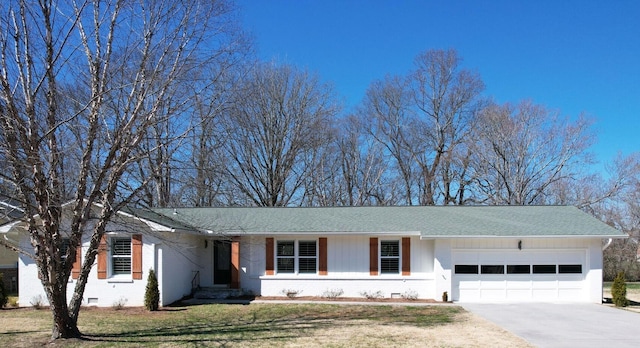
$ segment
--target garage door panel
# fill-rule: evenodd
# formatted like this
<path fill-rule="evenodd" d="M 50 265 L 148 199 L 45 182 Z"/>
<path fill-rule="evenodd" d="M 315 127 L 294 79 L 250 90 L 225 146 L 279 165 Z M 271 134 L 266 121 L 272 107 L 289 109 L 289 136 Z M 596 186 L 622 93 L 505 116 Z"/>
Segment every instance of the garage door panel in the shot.
<path fill-rule="evenodd" d="M 456 301 L 472 302 L 476 302 L 480 300 L 480 290 L 476 289 L 467 289 L 466 291 L 462 291 L 458 294 L 458 298 L 460 298 Z"/>
<path fill-rule="evenodd" d="M 573 280 L 559 280 L 558 283 L 558 288 L 562 289 L 581 288 L 583 288 L 579 285 L 581 284 L 581 278 L 577 278 Z"/>
<path fill-rule="evenodd" d="M 463 289 L 476 289 L 480 288 L 480 282 L 479 278 L 474 280 L 457 280 L 458 288 Z"/>
<path fill-rule="evenodd" d="M 530 290 L 532 285 L 531 286 L 531 281 L 527 279 L 528 280 L 507 280 L 507 283 L 506 288 L 509 289 L 523 289 Z"/>
<path fill-rule="evenodd" d="M 517 289 L 509 288 L 511 289 L 507 289 L 506 294 L 508 300 L 515 301 L 526 301 L 531 299 L 531 289 Z"/>
<path fill-rule="evenodd" d="M 548 301 L 552 299 L 557 299 L 557 289 L 533 289 L 532 292 L 532 300 L 537 301 Z"/>
<path fill-rule="evenodd" d="M 580 288 L 575 288 L 573 289 L 559 289 L 558 292 L 558 300 L 563 301 L 571 301 L 572 299 L 581 298 L 582 296 L 582 289 Z"/>
<path fill-rule="evenodd" d="M 505 296 L 505 290 L 504 288 L 500 289 L 494 289 L 482 288 L 480 291 L 480 299 L 484 301 L 497 301 L 504 300 Z"/>
<path fill-rule="evenodd" d="M 551 279 L 545 280 L 539 279 L 535 279 L 535 277 L 532 281 L 532 288 L 535 289 L 550 289 L 548 288 L 556 289 L 558 284 L 556 279 Z"/>
<path fill-rule="evenodd" d="M 505 290 L 506 288 L 506 281 L 504 280 L 492 280 L 494 281 L 488 280 L 484 280 L 484 279 L 480 281 L 480 285 L 481 289 L 489 289 L 491 290 L 496 289 Z"/>

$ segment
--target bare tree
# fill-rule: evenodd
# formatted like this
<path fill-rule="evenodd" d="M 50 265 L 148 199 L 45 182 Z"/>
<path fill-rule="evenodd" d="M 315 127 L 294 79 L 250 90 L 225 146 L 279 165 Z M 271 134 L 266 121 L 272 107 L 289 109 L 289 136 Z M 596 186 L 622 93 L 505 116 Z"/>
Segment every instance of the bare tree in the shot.
<path fill-rule="evenodd" d="M 483 104 L 480 94 L 484 89 L 484 84 L 478 74 L 470 70 L 461 68 L 462 60 L 454 50 L 432 50 L 424 53 L 417 57 L 415 62 L 416 70 L 412 75 L 412 87 L 411 92 L 413 103 L 422 121 L 419 130 L 426 148 L 415 156 L 420 169 L 420 204 L 425 205 L 457 203 L 464 203 L 464 192 L 469 152 L 466 144 L 475 141 L 471 137 L 477 114 Z"/>
<path fill-rule="evenodd" d="M 320 82 L 317 77 L 287 65 L 259 64 L 243 83 L 233 101 L 225 119 L 226 150 L 228 158 L 227 177 L 252 205 L 263 206 L 283 206 L 301 203 L 306 180 L 321 151 L 331 139 L 331 122 L 338 111 L 332 88 Z"/>
<path fill-rule="evenodd" d="M 381 144 L 373 140 L 364 132 L 359 119 L 354 114 L 336 121 L 336 135 L 327 151 L 309 177 L 305 193 L 305 204 L 311 206 L 347 206 L 386 205 L 391 204 L 391 193 L 392 189 L 386 179 L 385 175 L 387 168 Z"/>
<path fill-rule="evenodd" d="M 211 82 L 211 88 L 207 88 L 198 94 L 192 109 L 191 121 L 193 125 L 189 133 L 188 151 L 180 153 L 182 160 L 181 165 L 183 169 L 179 174 L 181 202 L 189 206 L 205 207 L 234 204 L 236 201 L 232 187 L 227 178 L 227 159 L 225 149 L 227 139 L 224 126 L 224 115 L 231 107 L 234 94 L 247 69 L 242 64 L 241 58 L 238 62 L 228 60 L 218 70 L 210 72 Z"/>
<path fill-rule="evenodd" d="M 611 281 L 619 271 L 625 272 L 626 279 L 640 280 L 640 265 L 638 257 L 640 248 L 640 151 L 627 156 L 619 156 L 614 162 L 611 177 L 601 188 L 592 190 L 598 193 L 591 203 L 583 208 L 610 225 L 628 234 L 630 238 L 622 240 L 615 240 L 604 252 L 604 259 L 603 276 Z M 597 181 L 588 184 L 591 185 L 598 185 Z M 602 199 L 603 195 L 607 197 Z"/>
<path fill-rule="evenodd" d="M 480 94 L 484 88 L 484 84 L 476 73 L 461 67 L 461 60 L 454 50 L 429 50 L 418 56 L 415 61 L 415 70 L 405 77 L 388 77 L 381 81 L 374 82 L 367 92 L 361 112 L 365 118 L 369 118 L 369 129 L 372 136 L 385 147 L 395 166 L 397 179 L 402 183 L 404 204 L 432 205 L 438 203 L 454 203 L 462 200 L 455 198 L 463 196 L 462 191 L 457 192 L 465 187 L 460 181 L 464 174 L 468 149 L 461 145 L 469 139 L 476 115 L 482 104 Z"/>
<path fill-rule="evenodd" d="M 38 267 L 41 282 L 46 292 L 53 318 L 52 339 L 81 336 L 77 325 L 84 289 L 97 254 L 99 242 L 114 214 L 142 191 L 150 178 L 136 175 L 131 165 L 155 153 L 165 144 L 159 143 L 144 145 L 150 129 L 174 115 L 166 107 L 188 103 L 187 96 L 176 102 L 176 87 L 182 76 L 193 76 L 192 72 L 206 63 L 211 51 L 205 44 L 213 34 L 222 30 L 232 9 L 225 1 L 75 1 L 61 2 L 50 0 L 29 2 L 5 1 L 0 11 L 0 132 L 2 150 L 24 212 L 23 222 L 33 248 L 33 253 L 14 245 L 10 247 L 33 258 Z M 67 286 L 72 264 L 64 260 L 74 260 L 84 233 L 90 240 L 72 298 L 67 300 Z M 72 199 L 65 205 L 71 213 L 69 226 L 62 228 L 62 207 L 70 195 Z M 65 256 L 61 254 L 64 237 L 71 239 Z M 98 213 L 90 213 L 96 206 L 100 207 Z"/>
<path fill-rule="evenodd" d="M 575 122 L 560 117 L 557 113 L 527 101 L 515 107 L 509 104 L 503 105 L 491 105 L 483 110 L 478 129 L 480 135 L 473 148 L 474 157 L 472 165 L 477 184 L 477 189 L 484 197 L 484 202 L 491 204 L 544 204 L 551 194 L 551 186 L 564 180 L 575 180 L 585 164 L 591 162 L 587 150 L 593 141 L 593 136 L 589 131 L 590 121 L 580 116 Z"/>
<path fill-rule="evenodd" d="M 423 147 L 422 141 L 413 137 L 417 136 L 413 131 L 419 122 L 411 111 L 406 78 L 389 76 L 382 80 L 373 82 L 367 91 L 363 104 L 359 112 L 365 128 L 374 139 L 385 148 L 386 155 L 391 158 L 395 172 L 393 176 L 398 183 L 398 187 L 402 187 L 400 196 L 404 204 L 412 205 L 416 199 L 417 174 L 418 170 L 415 160 L 415 154 L 421 151 L 417 147 Z"/>

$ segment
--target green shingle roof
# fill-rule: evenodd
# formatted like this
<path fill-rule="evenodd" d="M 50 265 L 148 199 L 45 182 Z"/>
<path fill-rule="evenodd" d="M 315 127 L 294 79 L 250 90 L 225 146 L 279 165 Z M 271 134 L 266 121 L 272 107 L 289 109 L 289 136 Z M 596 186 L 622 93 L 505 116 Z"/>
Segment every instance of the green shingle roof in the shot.
<path fill-rule="evenodd" d="M 137 211 L 138 216 L 171 228 L 223 234 L 392 234 L 419 235 L 423 238 L 462 237 L 577 237 L 585 236 L 600 237 L 626 237 L 624 233 L 613 228 L 574 207 L 568 206 L 431 206 L 427 207 L 409 206 L 393 207 L 334 207 L 312 208 L 185 208 L 155 209 L 151 211 Z"/>

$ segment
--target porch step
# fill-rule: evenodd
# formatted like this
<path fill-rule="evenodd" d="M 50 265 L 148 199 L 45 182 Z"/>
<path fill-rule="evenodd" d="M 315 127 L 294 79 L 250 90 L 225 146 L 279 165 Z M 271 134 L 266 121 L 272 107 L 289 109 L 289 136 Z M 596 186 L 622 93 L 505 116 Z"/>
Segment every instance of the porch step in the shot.
<path fill-rule="evenodd" d="M 242 290 L 238 289 L 219 288 L 205 287 L 201 287 L 203 288 L 196 289 L 193 295 L 193 298 L 198 299 L 221 299 L 236 298 L 240 297 L 244 295 Z"/>

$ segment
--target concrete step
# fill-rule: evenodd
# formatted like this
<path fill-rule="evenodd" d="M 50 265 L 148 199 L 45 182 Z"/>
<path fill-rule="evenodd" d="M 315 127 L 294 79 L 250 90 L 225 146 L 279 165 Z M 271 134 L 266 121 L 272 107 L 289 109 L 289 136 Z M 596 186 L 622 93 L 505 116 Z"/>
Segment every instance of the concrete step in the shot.
<path fill-rule="evenodd" d="M 199 299 L 221 299 L 236 298 L 240 297 L 244 295 L 242 290 L 238 289 L 218 288 L 206 287 L 202 287 L 195 290 L 192 298 Z"/>

